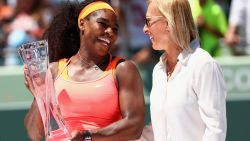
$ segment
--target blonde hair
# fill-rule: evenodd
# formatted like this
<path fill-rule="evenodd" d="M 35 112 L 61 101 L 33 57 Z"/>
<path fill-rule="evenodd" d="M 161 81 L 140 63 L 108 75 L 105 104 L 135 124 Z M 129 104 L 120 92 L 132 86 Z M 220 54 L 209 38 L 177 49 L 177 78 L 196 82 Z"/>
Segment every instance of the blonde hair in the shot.
<path fill-rule="evenodd" d="M 197 29 L 196 29 L 192 15 L 190 6 L 188 0 L 149 0 L 148 3 L 154 2 L 160 11 L 167 20 L 170 33 L 175 43 L 182 49 L 189 49 L 189 45 L 192 40 L 196 38 L 198 38 Z"/>

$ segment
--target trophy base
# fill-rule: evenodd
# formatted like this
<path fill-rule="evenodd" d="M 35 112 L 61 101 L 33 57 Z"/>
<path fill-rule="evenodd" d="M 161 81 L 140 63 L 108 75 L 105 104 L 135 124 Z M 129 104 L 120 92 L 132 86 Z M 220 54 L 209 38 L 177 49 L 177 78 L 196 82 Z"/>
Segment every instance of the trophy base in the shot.
<path fill-rule="evenodd" d="M 71 137 L 66 131 L 62 129 L 57 129 L 59 130 L 51 131 L 49 136 L 47 137 L 46 141 L 70 141 Z"/>

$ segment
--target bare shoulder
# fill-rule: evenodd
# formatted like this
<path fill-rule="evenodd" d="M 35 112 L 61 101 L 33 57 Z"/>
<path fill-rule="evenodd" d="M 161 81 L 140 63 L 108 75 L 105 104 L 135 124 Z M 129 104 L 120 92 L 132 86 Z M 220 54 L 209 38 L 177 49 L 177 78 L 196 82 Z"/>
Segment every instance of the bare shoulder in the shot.
<path fill-rule="evenodd" d="M 129 73 L 131 71 L 137 71 L 137 67 L 136 66 L 132 61 L 128 60 L 124 60 L 124 61 L 119 63 L 116 68 L 116 70 L 118 73 L 121 72 Z"/>
<path fill-rule="evenodd" d="M 138 71 L 138 70 L 136 66 L 132 61 L 126 60 L 124 61 L 119 63 L 116 68 L 116 72 L 118 76 L 121 75 L 131 76 L 139 74 Z"/>
<path fill-rule="evenodd" d="M 59 64 L 58 62 L 51 62 L 49 65 L 49 69 L 50 69 L 54 77 L 56 77 L 58 73 L 58 72 L 59 68 L 58 70 L 59 66 L 58 68 Z"/>

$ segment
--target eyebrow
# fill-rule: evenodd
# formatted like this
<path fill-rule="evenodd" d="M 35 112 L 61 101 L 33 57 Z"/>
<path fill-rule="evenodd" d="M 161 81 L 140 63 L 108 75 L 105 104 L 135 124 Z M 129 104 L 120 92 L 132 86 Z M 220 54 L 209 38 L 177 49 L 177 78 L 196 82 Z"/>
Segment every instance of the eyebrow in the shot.
<path fill-rule="evenodd" d="M 109 20 L 105 18 L 97 18 L 98 21 L 98 19 L 103 21 L 109 23 Z M 119 28 L 119 26 L 116 22 L 115 27 L 118 28 Z"/>

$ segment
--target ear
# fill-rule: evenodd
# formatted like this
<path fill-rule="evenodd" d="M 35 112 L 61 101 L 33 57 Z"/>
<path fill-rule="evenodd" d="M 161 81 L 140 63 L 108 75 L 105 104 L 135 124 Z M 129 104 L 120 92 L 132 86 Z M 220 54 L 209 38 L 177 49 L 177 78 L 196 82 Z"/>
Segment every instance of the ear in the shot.
<path fill-rule="evenodd" d="M 79 21 L 78 26 L 80 30 L 80 31 L 84 31 L 85 27 L 85 23 L 83 19 L 80 19 L 80 23 Z"/>
<path fill-rule="evenodd" d="M 169 31 L 169 28 L 167 26 L 166 31 L 170 32 Z"/>
<path fill-rule="evenodd" d="M 168 30 L 169 32 L 169 25 L 167 21 L 166 21 L 164 25 L 167 32 Z"/>

